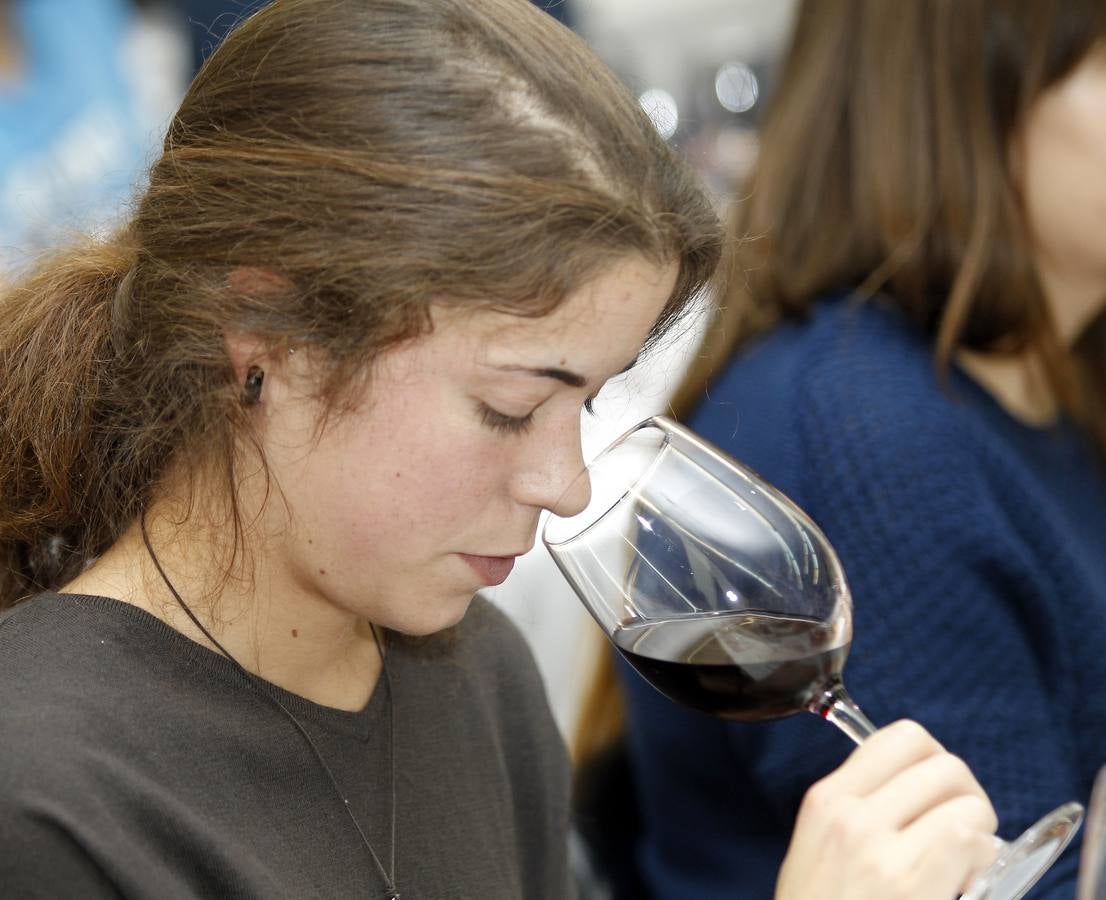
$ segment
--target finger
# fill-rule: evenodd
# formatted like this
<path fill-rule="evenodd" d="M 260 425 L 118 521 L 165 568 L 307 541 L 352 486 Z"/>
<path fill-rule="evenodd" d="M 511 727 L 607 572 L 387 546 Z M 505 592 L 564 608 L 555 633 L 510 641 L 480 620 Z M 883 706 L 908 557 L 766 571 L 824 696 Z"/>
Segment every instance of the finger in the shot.
<path fill-rule="evenodd" d="M 922 760 L 946 752 L 918 723 L 903 720 L 880 730 L 851 754 L 839 768 L 809 788 L 802 801 L 793 836 L 791 850 L 798 854 L 817 851 L 819 846 L 830 844 L 847 852 L 846 847 L 860 844 L 876 825 L 867 811 L 864 798 L 895 775 Z"/>
<path fill-rule="evenodd" d="M 922 815 L 899 834 L 904 845 L 912 847 L 917 859 L 915 870 L 920 881 L 932 882 L 944 892 L 943 896 L 953 896 L 966 890 L 975 879 L 995 861 L 999 846 L 994 837 L 995 823 L 994 812 L 989 802 L 974 795 L 967 795 L 948 801 Z"/>
<path fill-rule="evenodd" d="M 962 892 L 996 857 L 991 832 L 979 826 L 987 817 L 987 806 L 977 796 L 961 797 L 942 805 L 890 839 L 862 845 L 849 857 L 839 857 L 844 896 L 858 900 L 897 898 L 913 900 L 949 900 Z"/>
<path fill-rule="evenodd" d="M 991 804 L 966 764 L 959 758 L 945 751 L 919 761 L 894 775 L 868 796 L 869 814 L 889 828 L 904 828 L 926 813 L 946 802 L 961 797 L 975 797 L 990 813 L 990 819 L 984 826 L 993 829 L 997 823 Z"/>
<path fill-rule="evenodd" d="M 911 720 L 901 720 L 878 731 L 857 748 L 836 771 L 825 779 L 835 791 L 863 797 L 882 787 L 888 780 L 920 761 L 945 752 L 943 747 L 921 726 Z"/>

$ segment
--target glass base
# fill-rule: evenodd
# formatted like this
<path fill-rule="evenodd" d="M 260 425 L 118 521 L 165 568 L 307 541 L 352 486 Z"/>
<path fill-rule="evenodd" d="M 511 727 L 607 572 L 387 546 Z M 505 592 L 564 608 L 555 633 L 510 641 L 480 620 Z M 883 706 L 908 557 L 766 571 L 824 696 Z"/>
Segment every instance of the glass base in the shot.
<path fill-rule="evenodd" d="M 1078 829 L 1083 817 L 1083 808 L 1080 804 L 1072 802 L 1055 809 L 1024 832 L 1020 837 L 1004 846 L 994 864 L 983 873 L 962 896 L 960 900 L 1018 900 L 1026 894 L 1062 852 Z"/>

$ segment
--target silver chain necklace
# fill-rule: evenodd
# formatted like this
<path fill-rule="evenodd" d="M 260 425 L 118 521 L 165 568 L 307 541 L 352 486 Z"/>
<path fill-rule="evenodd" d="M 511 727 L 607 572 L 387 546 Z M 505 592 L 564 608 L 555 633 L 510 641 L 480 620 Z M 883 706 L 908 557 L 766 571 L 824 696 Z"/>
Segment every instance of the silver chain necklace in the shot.
<path fill-rule="evenodd" d="M 389 753 L 391 800 L 391 842 L 389 871 L 385 869 L 379 857 L 354 814 L 348 800 L 314 740 L 300 722 L 276 696 L 262 686 L 261 679 L 241 665 L 211 634 L 185 602 L 170 580 L 153 549 L 146 527 L 145 514 L 143 509 L 139 521 L 142 538 L 152 562 L 165 585 L 177 603 L 192 622 L 217 649 L 245 678 L 253 690 L 272 702 L 292 724 L 307 743 L 336 793 L 384 882 L 384 900 L 401 900 L 395 884 L 396 818 L 395 737 L 395 704 L 385 656 L 375 625 L 370 627 L 381 662 L 381 668 L 388 696 L 389 710 Z"/>

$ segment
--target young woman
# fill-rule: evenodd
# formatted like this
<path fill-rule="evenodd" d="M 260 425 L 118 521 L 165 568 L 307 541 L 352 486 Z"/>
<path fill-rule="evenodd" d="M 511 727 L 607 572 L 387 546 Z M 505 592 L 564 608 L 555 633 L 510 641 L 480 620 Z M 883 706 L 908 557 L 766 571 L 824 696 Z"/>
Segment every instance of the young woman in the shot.
<path fill-rule="evenodd" d="M 855 601 L 854 639 L 846 676 L 853 694 L 876 723 L 910 714 L 967 761 L 995 802 L 1003 835 L 1013 837 L 1061 801 L 1086 800 L 1106 750 L 1106 656 L 1106 315 L 1106 5 L 1087 2 L 811 0 L 800 7 L 793 43 L 762 138 L 760 160 L 736 210 L 739 237 L 736 270 L 700 364 L 678 401 L 690 424 L 798 500 L 839 550 Z M 628 676 L 631 748 L 645 821 L 641 858 L 646 880 L 659 897 L 715 898 L 742 884 L 756 897 L 769 894 L 808 786 L 837 765 L 849 742 L 809 716 L 768 724 L 726 725 L 683 712 Z M 1069 851 L 1032 896 L 1072 897 L 1078 854 Z"/>
<path fill-rule="evenodd" d="M 536 673 L 517 632 L 473 592 L 505 579 L 514 558 L 531 547 L 540 510 L 575 511 L 587 498 L 564 490 L 580 469 L 579 412 L 608 377 L 626 368 L 710 277 L 722 245 L 715 216 L 690 175 L 624 91 L 576 37 L 522 0 L 277 0 L 234 32 L 202 69 L 174 121 L 130 225 L 114 239 L 57 257 L 4 297 L 0 326 L 0 543 L 4 615 L 0 622 L 0 885 L 18 897 L 242 897 L 565 898 L 574 894 L 566 852 L 567 767 Z M 992 857 L 993 811 L 972 776 L 919 727 L 904 723 L 883 732 L 812 792 L 778 896 L 808 898 L 831 872 L 858 897 L 882 898 L 925 877 L 945 899 Z"/>

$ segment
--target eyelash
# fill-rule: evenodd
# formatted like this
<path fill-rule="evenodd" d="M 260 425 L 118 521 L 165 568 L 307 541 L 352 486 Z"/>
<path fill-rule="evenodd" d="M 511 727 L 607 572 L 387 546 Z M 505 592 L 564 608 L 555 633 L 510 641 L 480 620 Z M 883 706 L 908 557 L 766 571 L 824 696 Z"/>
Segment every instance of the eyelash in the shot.
<path fill-rule="evenodd" d="M 531 426 L 533 419 L 533 412 L 523 417 L 513 417 L 498 412 L 485 404 L 479 403 L 479 411 L 483 424 L 496 431 L 511 434 L 517 434 L 524 433 Z"/>
<path fill-rule="evenodd" d="M 479 407 L 480 416 L 484 425 L 494 430 L 509 434 L 521 434 L 528 430 L 533 423 L 534 411 L 523 417 L 515 417 L 506 415 L 495 410 L 486 404 L 480 402 Z M 589 415 L 595 415 L 593 404 L 595 397 L 588 397 L 584 403 L 584 408 Z"/>

